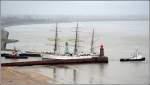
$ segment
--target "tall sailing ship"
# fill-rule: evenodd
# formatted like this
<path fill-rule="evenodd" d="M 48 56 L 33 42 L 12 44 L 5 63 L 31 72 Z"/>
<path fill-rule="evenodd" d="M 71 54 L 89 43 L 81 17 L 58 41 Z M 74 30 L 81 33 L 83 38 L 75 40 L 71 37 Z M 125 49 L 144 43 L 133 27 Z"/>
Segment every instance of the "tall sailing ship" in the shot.
<path fill-rule="evenodd" d="M 53 58 L 62 59 L 68 59 L 72 58 L 70 59 L 75 58 L 87 58 L 98 57 L 99 55 L 94 52 L 94 30 L 93 28 L 91 39 L 90 53 L 87 53 L 79 52 L 78 47 L 79 49 L 79 41 L 80 43 L 79 36 L 79 24 L 77 21 L 76 30 L 75 28 L 75 33 L 74 48 L 73 53 L 70 53 L 69 51 L 69 47 L 68 42 L 65 42 L 65 50 L 64 54 L 60 54 L 58 51 L 58 46 L 59 48 L 58 41 L 59 41 L 58 38 L 58 23 L 56 23 L 55 35 L 54 40 L 54 48 L 52 53 L 47 55 L 42 56 L 45 57 L 43 59 Z M 103 49 L 103 46 L 102 47 Z"/>
<path fill-rule="evenodd" d="M 86 53 L 79 52 L 78 48 L 80 47 L 79 44 L 80 40 L 79 39 L 79 23 L 77 23 L 75 32 L 74 47 L 73 53 L 69 52 L 69 45 L 68 41 L 66 42 L 65 43 L 65 47 L 64 45 L 65 48 L 64 55 L 73 56 L 82 56 L 86 55 L 89 56 L 95 54 L 94 51 L 94 28 L 93 30 L 91 38 L 91 47 L 90 45 L 91 49 L 90 47 L 90 53 L 88 54 L 84 54 Z M 62 55 L 57 51 L 59 50 L 58 46 L 59 48 L 59 44 L 58 41 L 59 43 L 58 34 L 58 23 L 56 23 L 55 36 L 53 40 L 54 40 L 54 46 L 53 44 L 54 47 L 53 52 L 50 53 L 53 55 Z"/>

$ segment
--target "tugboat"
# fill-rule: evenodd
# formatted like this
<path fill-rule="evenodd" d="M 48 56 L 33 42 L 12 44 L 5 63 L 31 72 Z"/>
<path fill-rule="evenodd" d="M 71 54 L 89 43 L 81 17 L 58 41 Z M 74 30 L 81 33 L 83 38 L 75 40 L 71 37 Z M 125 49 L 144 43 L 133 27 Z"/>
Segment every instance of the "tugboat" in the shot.
<path fill-rule="evenodd" d="M 39 53 L 27 51 L 23 51 L 17 50 L 15 46 L 14 45 L 14 50 L 13 48 L 12 53 L 1 53 L 1 57 L 10 58 L 12 58 L 23 59 L 21 58 L 25 59 L 23 58 L 34 57 L 41 57 L 41 54 Z"/>
<path fill-rule="evenodd" d="M 145 61 L 145 57 L 143 57 L 137 49 L 136 50 L 132 57 L 128 58 L 121 58 L 120 61 Z"/>
<path fill-rule="evenodd" d="M 40 53 L 32 52 L 19 52 L 19 54 L 17 50 L 17 55 L 21 57 L 41 57 L 41 54 Z M 13 54 L 12 52 L 12 54 L 8 53 L 1 53 L 1 57 L 6 57 L 7 55 L 7 57 Z"/>
<path fill-rule="evenodd" d="M 12 54 L 5 55 L 5 58 L 8 59 L 27 59 L 29 57 L 25 56 L 20 56 L 17 51 L 18 50 L 14 50 L 12 53 Z"/>

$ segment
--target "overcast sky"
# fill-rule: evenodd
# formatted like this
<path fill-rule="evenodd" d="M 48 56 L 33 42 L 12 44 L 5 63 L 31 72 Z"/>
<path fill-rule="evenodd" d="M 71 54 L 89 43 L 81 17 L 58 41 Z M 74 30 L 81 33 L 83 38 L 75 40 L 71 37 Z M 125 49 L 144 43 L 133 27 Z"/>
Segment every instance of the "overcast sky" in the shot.
<path fill-rule="evenodd" d="M 2 1 L 1 4 L 1 14 L 6 16 L 7 15 L 90 15 L 115 16 L 128 16 L 132 15 L 139 16 L 149 16 L 149 2 L 147 1 Z"/>

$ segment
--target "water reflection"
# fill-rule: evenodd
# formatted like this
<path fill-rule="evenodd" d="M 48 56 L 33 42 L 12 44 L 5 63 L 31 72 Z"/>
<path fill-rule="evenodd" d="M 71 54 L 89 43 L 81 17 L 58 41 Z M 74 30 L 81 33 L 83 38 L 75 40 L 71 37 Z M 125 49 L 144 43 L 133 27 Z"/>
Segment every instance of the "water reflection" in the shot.
<path fill-rule="evenodd" d="M 77 73 L 76 69 L 64 68 L 54 67 L 53 70 L 53 76 L 54 80 L 58 81 L 55 83 L 76 83 L 76 71 Z"/>
<path fill-rule="evenodd" d="M 106 66 L 108 65 L 106 64 L 84 64 L 86 65 L 82 64 L 84 65 L 81 65 L 77 66 L 79 65 L 68 66 L 68 68 L 56 67 L 53 68 L 53 76 L 54 80 L 59 81 L 55 83 L 66 83 L 81 84 L 87 84 L 102 83 L 103 81 L 103 76 L 105 75 L 104 71 Z"/>
<path fill-rule="evenodd" d="M 125 84 L 129 83 L 134 84 L 138 84 L 138 83 L 142 84 L 147 82 L 148 80 L 148 64 L 147 64 L 144 62 L 138 63 L 134 63 L 128 62 L 126 63 L 116 62 L 112 61 L 114 62 L 110 62 L 107 64 L 88 64 L 72 65 L 65 65 L 65 69 L 64 67 L 53 66 L 53 76 L 54 80 L 56 80 L 55 84 L 106 84 L 110 83 L 113 84 L 117 84 L 121 83 Z M 67 66 L 67 69 L 66 67 Z M 142 76 L 144 77 L 141 77 Z"/>
<path fill-rule="evenodd" d="M 53 71 L 53 78 L 56 79 L 56 68 L 54 66 Z"/>
<path fill-rule="evenodd" d="M 76 74 L 77 72 L 74 68 L 73 73 L 73 79 L 75 85 L 76 83 L 77 78 L 76 80 Z"/>

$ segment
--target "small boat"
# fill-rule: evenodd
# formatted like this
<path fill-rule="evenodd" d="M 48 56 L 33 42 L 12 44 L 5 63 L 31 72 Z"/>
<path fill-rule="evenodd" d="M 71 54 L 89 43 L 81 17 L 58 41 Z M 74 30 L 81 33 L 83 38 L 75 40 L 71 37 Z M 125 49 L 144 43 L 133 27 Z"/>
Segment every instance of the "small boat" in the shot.
<path fill-rule="evenodd" d="M 27 59 L 29 57 L 25 56 L 20 56 L 17 51 L 18 50 L 16 50 L 11 53 L 13 54 L 6 54 L 3 56 L 7 59 Z"/>
<path fill-rule="evenodd" d="M 41 57 L 41 54 L 40 53 L 30 52 L 21 52 L 23 53 L 19 53 L 19 56 L 25 57 L 23 56 L 35 57 Z"/>
<path fill-rule="evenodd" d="M 128 58 L 121 58 L 120 61 L 145 61 L 145 57 L 142 56 L 138 50 L 136 50 L 133 56 Z"/>
<path fill-rule="evenodd" d="M 5 56 L 6 59 L 27 59 L 29 57 L 25 56 L 18 56 L 8 55 L 10 56 Z"/>
<path fill-rule="evenodd" d="M 3 53 L 2 52 L 1 57 L 9 56 L 11 55 L 7 53 Z"/>
<path fill-rule="evenodd" d="M 18 56 L 23 57 L 41 57 L 41 54 L 40 53 L 30 52 L 19 52 L 17 51 Z M 9 53 L 1 53 L 1 57 L 6 57 L 7 55 L 7 57 L 12 55 Z"/>

